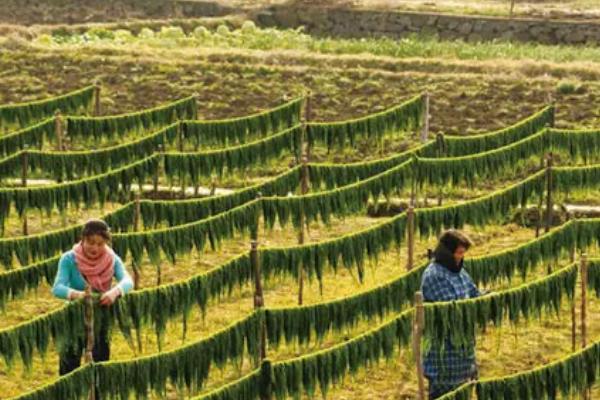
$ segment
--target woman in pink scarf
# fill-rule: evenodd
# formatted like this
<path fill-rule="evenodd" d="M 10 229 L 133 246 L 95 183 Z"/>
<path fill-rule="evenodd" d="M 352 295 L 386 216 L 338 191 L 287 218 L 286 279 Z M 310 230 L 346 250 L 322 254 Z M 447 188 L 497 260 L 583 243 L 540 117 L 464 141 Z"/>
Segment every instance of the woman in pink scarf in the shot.
<path fill-rule="evenodd" d="M 69 300 L 84 298 L 86 285 L 89 285 L 94 292 L 101 293 L 100 304 L 104 306 L 110 306 L 116 301 L 118 297 L 125 294 L 133 288 L 133 283 L 121 260 L 108 245 L 111 239 L 111 234 L 108 226 L 103 220 L 89 220 L 84 226 L 82 233 L 82 240 L 74 246 L 72 250 L 65 252 L 59 261 L 58 270 L 53 286 L 52 292 L 56 297 Z M 63 375 L 79 367 L 84 346 L 83 342 L 72 345 L 60 357 L 60 374 Z M 95 337 L 93 356 L 94 361 L 105 361 L 109 359 L 110 351 L 107 327 L 100 327 L 100 332 Z M 117 285 L 112 286 L 113 276 L 118 281 Z"/>

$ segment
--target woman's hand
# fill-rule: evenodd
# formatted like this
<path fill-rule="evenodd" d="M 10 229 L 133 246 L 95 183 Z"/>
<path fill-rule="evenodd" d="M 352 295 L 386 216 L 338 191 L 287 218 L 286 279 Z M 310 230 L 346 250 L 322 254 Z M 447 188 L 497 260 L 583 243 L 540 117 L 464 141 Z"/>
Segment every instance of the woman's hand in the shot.
<path fill-rule="evenodd" d="M 84 291 L 74 290 L 75 289 L 70 289 L 68 293 L 68 300 L 72 300 L 83 299 L 85 296 L 86 295 Z"/>
<path fill-rule="evenodd" d="M 104 293 L 102 295 L 100 299 L 100 305 L 107 306 L 109 306 L 113 304 L 121 293 L 120 287 L 116 286 Z"/>

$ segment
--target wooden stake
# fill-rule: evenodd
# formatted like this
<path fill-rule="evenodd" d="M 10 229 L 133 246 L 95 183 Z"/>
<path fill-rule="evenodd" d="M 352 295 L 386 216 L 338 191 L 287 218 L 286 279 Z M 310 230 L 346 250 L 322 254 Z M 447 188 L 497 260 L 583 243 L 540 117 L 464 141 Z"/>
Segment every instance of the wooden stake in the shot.
<path fill-rule="evenodd" d="M 414 202 L 411 198 L 411 203 L 408 208 L 407 215 L 407 224 L 408 246 L 408 255 L 407 270 L 411 270 L 414 265 L 414 257 L 415 235 L 415 221 Z"/>
<path fill-rule="evenodd" d="M 572 351 L 575 352 L 576 350 L 576 345 L 577 323 L 576 310 L 576 306 L 575 295 L 571 304 L 571 333 Z M 575 247 L 570 249 L 570 262 L 575 264 Z M 571 213 L 567 211 L 567 222 L 571 220 Z"/>
<path fill-rule="evenodd" d="M 94 332 L 94 311 L 92 294 L 90 285 L 86 283 L 85 294 L 85 303 L 84 320 L 86 336 L 85 361 L 87 363 L 93 363 Z M 89 396 L 89 400 L 95 400 L 95 383 L 93 379 Z"/>
<path fill-rule="evenodd" d="M 182 127 L 181 122 L 178 122 L 177 127 L 177 147 L 179 152 L 183 152 L 184 148 L 184 144 L 183 131 Z"/>
<path fill-rule="evenodd" d="M 585 348 L 587 345 L 587 284 L 588 276 L 587 253 L 583 252 L 581 256 L 581 292 L 582 296 L 581 301 L 581 338 L 582 348 Z M 589 400 L 591 397 L 590 387 L 584 389 L 583 396 L 583 400 Z"/>
<path fill-rule="evenodd" d="M 211 183 L 210 196 L 214 196 L 216 193 L 217 183 L 215 178 L 214 177 L 211 181 Z"/>
<path fill-rule="evenodd" d="M 423 297 L 422 292 L 418 291 L 415 294 L 415 319 L 413 325 L 413 351 L 416 364 L 418 384 L 418 400 L 426 400 L 424 378 L 421 349 L 421 342 L 424 326 L 424 314 Z"/>
<path fill-rule="evenodd" d="M 510 6 L 509 17 L 509 18 L 513 18 L 515 2 L 515 0 L 511 0 Z"/>
<path fill-rule="evenodd" d="M 194 92 L 192 95 L 195 99 L 195 103 L 196 109 L 195 108 L 196 119 L 197 117 L 199 107 L 200 95 L 198 92 Z"/>
<path fill-rule="evenodd" d="M 306 131 L 307 133 L 306 125 L 311 121 L 312 115 L 312 92 L 308 91 L 306 95 L 305 107 L 304 128 L 304 135 L 305 139 L 302 139 L 306 142 L 305 145 L 306 149 L 305 150 L 305 155 L 308 161 L 311 155 L 311 147 L 309 143 L 306 139 Z"/>
<path fill-rule="evenodd" d="M 136 193 L 134 203 L 134 231 L 137 232 L 140 230 L 141 206 L 140 203 L 140 193 Z M 132 263 L 134 284 L 134 289 L 141 289 L 140 282 L 140 274 L 139 267 L 134 259 Z"/>
<path fill-rule="evenodd" d="M 553 196 L 552 198 L 553 184 L 552 170 L 553 164 L 553 156 L 552 152 L 549 152 L 547 157 L 546 174 L 547 185 L 546 204 L 546 219 L 545 232 L 547 233 L 551 230 L 553 215 Z"/>
<path fill-rule="evenodd" d="M 64 127 L 62 115 L 60 110 L 56 110 L 55 113 L 55 133 L 57 141 L 57 151 L 64 151 L 64 145 L 63 141 L 64 137 Z"/>
<path fill-rule="evenodd" d="M 537 213 L 538 219 L 537 217 L 536 225 L 535 238 L 539 237 L 540 233 L 543 215 L 542 214 L 542 209 L 544 197 L 543 193 L 542 193 L 539 200 L 537 209 Z M 541 161 L 540 169 L 543 169 L 545 166 L 545 158 L 543 157 L 542 156 Z"/>
<path fill-rule="evenodd" d="M 100 100 L 101 90 L 101 84 L 99 80 L 96 80 L 94 84 L 94 116 L 100 116 L 101 114 L 101 104 Z"/>
<path fill-rule="evenodd" d="M 309 189 L 309 177 L 308 162 L 308 158 L 306 155 L 302 157 L 301 176 L 301 191 L 302 195 L 307 194 Z M 303 305 L 303 293 L 305 274 L 304 268 L 300 266 L 298 273 L 299 290 L 298 295 L 298 305 Z M 305 214 L 302 208 L 300 215 L 300 228 L 298 234 L 298 244 L 302 246 L 305 242 Z"/>
<path fill-rule="evenodd" d="M 158 196 L 158 189 L 159 179 L 160 167 L 160 163 L 159 163 L 156 168 L 153 175 L 153 193 L 155 200 Z M 162 152 L 162 145 L 158 144 L 158 153 Z"/>
<path fill-rule="evenodd" d="M 580 264 L 581 270 L 581 292 L 582 296 L 581 303 L 581 338 L 582 348 L 587 347 L 587 281 L 588 277 L 587 264 L 587 254 L 582 252 Z"/>
<path fill-rule="evenodd" d="M 177 125 L 177 147 L 179 152 L 183 152 L 184 148 L 184 144 L 183 131 L 180 121 Z M 181 174 L 181 183 L 180 181 L 181 188 L 181 195 L 180 193 L 181 198 L 185 198 L 186 196 L 186 183 L 185 174 Z"/>
<path fill-rule="evenodd" d="M 429 92 L 425 92 L 425 108 L 423 116 L 423 125 L 421 139 L 422 142 L 426 142 L 428 138 L 429 134 L 430 112 L 430 97 Z"/>
<path fill-rule="evenodd" d="M 264 297 L 262 283 L 262 278 L 260 262 L 258 252 L 258 242 L 255 240 L 251 240 L 250 259 L 254 277 L 255 292 L 254 293 L 254 308 L 259 309 L 264 307 Z M 260 360 L 264 360 L 266 357 L 266 326 L 263 324 L 261 331 L 261 336 L 259 354 Z"/>
<path fill-rule="evenodd" d="M 438 133 L 436 137 L 437 141 L 438 149 L 438 157 L 441 158 L 445 156 L 446 152 L 446 144 L 445 140 L 444 135 L 443 133 Z M 443 204 L 443 185 L 440 185 L 439 189 L 438 198 L 438 206 L 442 206 Z"/>
<path fill-rule="evenodd" d="M 21 173 L 22 173 L 21 179 L 22 187 L 27 187 L 28 163 L 28 154 L 25 146 L 24 152 L 23 150 L 21 158 L 22 163 L 21 167 L 22 167 Z M 28 228 L 27 209 L 25 208 L 23 212 L 22 221 L 23 225 L 22 227 L 24 236 L 28 236 Z"/>

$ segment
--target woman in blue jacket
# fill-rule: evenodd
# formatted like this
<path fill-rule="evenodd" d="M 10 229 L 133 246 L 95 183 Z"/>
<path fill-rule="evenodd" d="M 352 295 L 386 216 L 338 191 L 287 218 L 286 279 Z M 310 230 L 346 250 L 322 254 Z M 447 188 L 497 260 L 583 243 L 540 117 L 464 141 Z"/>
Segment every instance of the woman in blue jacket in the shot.
<path fill-rule="evenodd" d="M 93 291 L 101 294 L 99 303 L 103 306 L 110 306 L 121 296 L 133 289 L 133 283 L 121 260 L 108 245 L 111 239 L 111 234 L 108 225 L 102 220 L 92 219 L 85 223 L 82 232 L 82 239 L 70 250 L 64 253 L 59 261 L 58 270 L 52 289 L 53 295 L 59 298 L 69 300 L 84 298 L 86 285 L 90 286 Z M 60 356 L 59 373 L 64 375 L 79 367 L 85 343 L 81 342 L 69 347 Z M 100 327 L 99 332 L 95 337 L 92 355 L 95 362 L 108 360 L 110 355 L 110 347 L 107 327 Z M 113 277 L 117 279 L 117 284 L 112 286 Z"/>

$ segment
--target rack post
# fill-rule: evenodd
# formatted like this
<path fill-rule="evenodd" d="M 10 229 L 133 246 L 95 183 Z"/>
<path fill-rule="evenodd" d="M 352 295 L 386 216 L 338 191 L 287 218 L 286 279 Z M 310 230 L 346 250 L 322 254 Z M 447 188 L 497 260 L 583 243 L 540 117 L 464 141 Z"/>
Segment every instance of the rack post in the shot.
<path fill-rule="evenodd" d="M 21 169 L 21 179 L 22 187 L 27 187 L 28 173 L 28 155 L 27 150 L 25 144 L 23 153 L 22 151 L 21 162 L 22 162 Z M 24 236 L 28 236 L 28 225 L 27 210 L 26 207 L 23 211 L 22 222 L 23 223 L 22 228 Z"/>
<path fill-rule="evenodd" d="M 134 231 L 139 233 L 140 227 L 141 209 L 140 198 L 140 194 L 139 192 L 135 194 L 134 207 Z M 134 289 L 140 289 L 140 270 L 135 259 L 132 262 L 134 285 Z"/>
<path fill-rule="evenodd" d="M 415 235 L 415 220 L 414 203 L 411 199 L 411 203 L 408 208 L 407 215 L 407 229 L 408 241 L 407 239 L 408 245 L 408 255 L 407 270 L 411 270 L 414 266 L 414 257 Z"/>
<path fill-rule="evenodd" d="M 101 104 L 100 100 L 101 90 L 101 84 L 99 80 L 94 81 L 94 116 L 100 116 L 101 114 Z"/>
<path fill-rule="evenodd" d="M 63 151 L 65 150 L 64 145 L 64 128 L 63 119 L 61 111 L 57 109 L 55 112 L 55 132 L 57 140 L 57 151 Z"/>
<path fill-rule="evenodd" d="M 425 108 L 423 116 L 423 125 L 421 139 L 422 142 L 426 142 L 429 135 L 430 112 L 430 95 L 428 91 L 425 94 Z"/>
<path fill-rule="evenodd" d="M 553 153 L 549 152 L 547 156 L 546 173 L 547 186 L 546 205 L 546 216 L 545 233 L 548 233 L 550 230 L 552 225 L 553 211 L 553 199 L 552 195 L 553 187 L 553 178 L 552 174 L 553 160 Z"/>
<path fill-rule="evenodd" d="M 418 400 L 426 400 L 424 378 L 421 349 L 421 342 L 424 326 L 424 314 L 423 297 L 422 292 L 418 291 L 415 294 L 415 319 L 413 323 L 413 351 L 415 359 L 418 383 Z"/>
<path fill-rule="evenodd" d="M 85 363 L 93 363 L 93 349 L 95 340 L 94 337 L 94 316 L 93 301 L 90 284 L 86 284 L 84 301 L 85 307 L 84 316 L 84 320 L 86 336 L 85 359 Z M 96 400 L 95 385 L 95 380 L 93 377 L 91 388 L 89 395 L 89 400 Z"/>
<path fill-rule="evenodd" d="M 309 188 L 309 179 L 308 162 L 308 158 L 306 155 L 302 157 L 301 176 L 301 191 L 302 195 L 307 195 Z M 298 305 L 303 305 L 303 293 L 305 276 L 305 272 L 302 264 L 299 268 L 298 275 L 299 288 L 298 297 Z M 302 246 L 305 242 L 305 214 L 303 208 L 300 213 L 300 228 L 298 234 L 298 244 Z"/>

